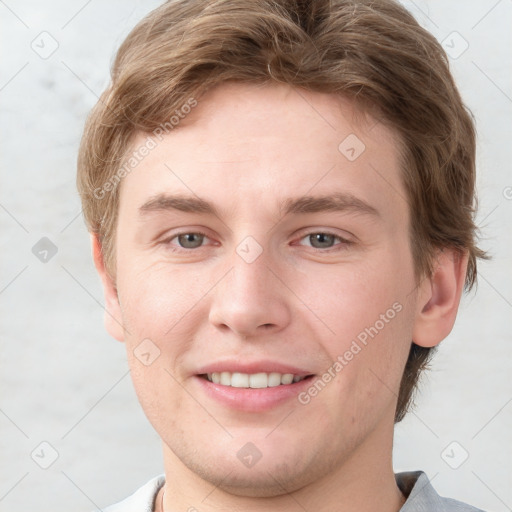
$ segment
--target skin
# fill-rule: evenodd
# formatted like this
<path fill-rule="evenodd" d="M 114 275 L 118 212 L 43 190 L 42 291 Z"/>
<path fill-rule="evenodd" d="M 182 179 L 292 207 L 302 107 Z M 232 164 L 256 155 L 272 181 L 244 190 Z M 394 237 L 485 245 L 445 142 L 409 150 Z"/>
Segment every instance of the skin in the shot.
<path fill-rule="evenodd" d="M 450 333 L 457 312 L 468 259 L 447 249 L 439 252 L 433 275 L 416 282 L 410 244 L 408 207 L 401 179 L 398 139 L 390 129 L 357 111 L 350 102 L 330 95 L 297 90 L 285 85 L 256 85 L 224 83 L 201 98 L 196 108 L 122 181 L 116 239 L 116 268 L 107 273 L 98 240 L 93 236 L 93 255 L 106 292 L 106 327 L 113 337 L 125 343 L 135 389 L 146 415 L 162 439 L 166 474 L 165 511 L 209 510 L 352 511 L 398 511 L 405 500 L 396 485 L 392 465 L 392 440 L 398 388 L 412 339 L 421 346 L 434 346 Z M 303 368 L 319 379 L 365 328 L 371 326 L 397 302 L 403 308 L 306 406 L 294 398 L 263 412 L 233 410 L 205 395 L 195 376 L 200 366 L 232 356 L 242 360 L 273 360 Z M 281 215 L 278 204 L 289 197 L 326 195 L 335 192 L 350 194 L 378 211 L 377 215 L 353 210 Z M 183 194 L 208 200 L 217 207 L 219 216 L 165 209 L 140 212 L 141 206 L 161 194 Z M 367 147 L 352 163 L 337 148 L 349 134 L 355 134 Z M 149 366 L 140 363 L 133 351 L 147 337 L 161 353 Z M 257 241 L 263 252 L 249 264 L 235 250 L 248 235 Z M 249 441 L 263 454 L 258 463 L 248 469 L 236 454 Z M 205 232 L 193 248 L 184 247 L 177 233 Z M 318 245 L 309 235 L 328 232 L 337 235 Z M 138 135 L 132 147 L 139 147 L 148 135 Z"/>

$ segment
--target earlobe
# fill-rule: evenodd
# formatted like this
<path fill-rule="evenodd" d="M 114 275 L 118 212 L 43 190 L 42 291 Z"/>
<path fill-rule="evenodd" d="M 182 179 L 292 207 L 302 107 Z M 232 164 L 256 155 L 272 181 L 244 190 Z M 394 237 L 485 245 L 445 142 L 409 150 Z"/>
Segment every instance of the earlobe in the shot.
<path fill-rule="evenodd" d="M 432 347 L 438 345 L 452 330 L 457 313 L 464 285 L 468 261 L 468 254 L 452 249 L 446 248 L 438 252 L 435 267 L 431 276 L 424 279 L 419 290 L 416 316 L 413 334 L 413 340 L 415 344 L 425 347 Z"/>
<path fill-rule="evenodd" d="M 95 266 L 101 280 L 103 288 L 105 303 L 105 308 L 104 321 L 107 332 L 114 338 L 119 341 L 124 341 L 124 330 L 122 320 L 122 314 L 115 282 L 106 269 L 102 246 L 97 234 L 91 234 L 91 239 L 92 253 Z"/>

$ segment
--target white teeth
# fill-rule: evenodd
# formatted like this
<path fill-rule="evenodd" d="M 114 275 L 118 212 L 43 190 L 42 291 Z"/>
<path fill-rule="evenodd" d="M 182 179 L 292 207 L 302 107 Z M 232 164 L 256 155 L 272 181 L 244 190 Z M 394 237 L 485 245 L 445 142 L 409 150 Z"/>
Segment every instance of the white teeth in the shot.
<path fill-rule="evenodd" d="M 268 375 L 268 387 L 275 387 L 280 385 L 281 383 L 281 374 L 273 372 Z"/>
<path fill-rule="evenodd" d="M 292 383 L 294 375 L 292 374 L 283 374 L 281 378 L 281 384 L 283 384 L 287 385 Z"/>
<path fill-rule="evenodd" d="M 207 374 L 207 379 L 211 382 L 222 385 L 240 388 L 258 388 L 275 387 L 281 385 L 287 385 L 298 382 L 304 379 L 304 377 L 291 374 L 292 373 L 282 374 L 276 372 L 266 373 L 262 372 L 254 374 L 248 374 L 236 372 L 215 372 Z"/>
<path fill-rule="evenodd" d="M 265 373 L 256 373 L 258 374 L 253 374 L 249 375 L 249 387 L 252 388 L 266 388 L 268 385 L 268 375 Z"/>
<path fill-rule="evenodd" d="M 245 388 L 249 387 L 249 375 L 235 372 L 231 376 L 231 387 Z"/>

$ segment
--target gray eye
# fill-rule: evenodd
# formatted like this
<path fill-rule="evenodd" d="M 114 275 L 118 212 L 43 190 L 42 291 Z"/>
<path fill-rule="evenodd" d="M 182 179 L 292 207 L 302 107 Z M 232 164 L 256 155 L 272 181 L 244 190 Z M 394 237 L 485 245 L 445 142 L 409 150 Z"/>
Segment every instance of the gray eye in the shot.
<path fill-rule="evenodd" d="M 335 241 L 336 236 L 331 234 L 325 233 L 317 233 L 309 235 L 309 240 L 312 246 L 316 248 L 328 248 L 332 247 Z"/>
<path fill-rule="evenodd" d="M 181 247 L 190 249 L 192 248 L 196 248 L 201 246 L 205 237 L 206 236 L 199 233 L 187 233 L 178 236 L 178 241 Z"/>

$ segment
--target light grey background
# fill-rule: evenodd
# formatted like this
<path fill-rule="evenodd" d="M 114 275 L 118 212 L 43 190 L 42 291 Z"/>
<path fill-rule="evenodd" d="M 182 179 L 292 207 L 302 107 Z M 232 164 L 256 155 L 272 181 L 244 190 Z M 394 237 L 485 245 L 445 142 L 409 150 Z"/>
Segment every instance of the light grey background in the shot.
<path fill-rule="evenodd" d="M 110 339 L 103 329 L 102 292 L 90 258 L 90 248 L 75 187 L 75 160 L 84 119 L 108 81 L 109 66 L 115 49 L 140 18 L 161 2 L 128 0 L 50 0 L 45 2 L 0 0 L 2 58 L 0 71 L 1 139 L 0 237 L 2 244 L 0 278 L 1 323 L 0 468 L 0 511 L 88 511 L 118 501 L 163 469 L 159 439 L 142 414 L 131 386 L 123 345 Z M 464 98 L 476 117 L 479 135 L 479 221 L 484 237 L 481 245 L 492 252 L 493 261 L 481 265 L 479 289 L 463 299 L 456 327 L 440 348 L 432 371 L 424 378 L 416 409 L 395 430 L 394 471 L 424 469 L 439 492 L 494 512 L 512 510 L 512 406 L 511 364 L 512 250 L 510 222 L 512 210 L 511 145 L 512 121 L 512 0 L 413 0 L 405 2 L 425 27 L 444 43 L 453 56 L 450 62 Z M 48 237 L 59 251 L 44 264 L 31 251 L 41 237 Z M 465 456 L 469 458 L 457 469 L 453 469 Z M 41 469 L 58 456 L 49 469 Z"/>

